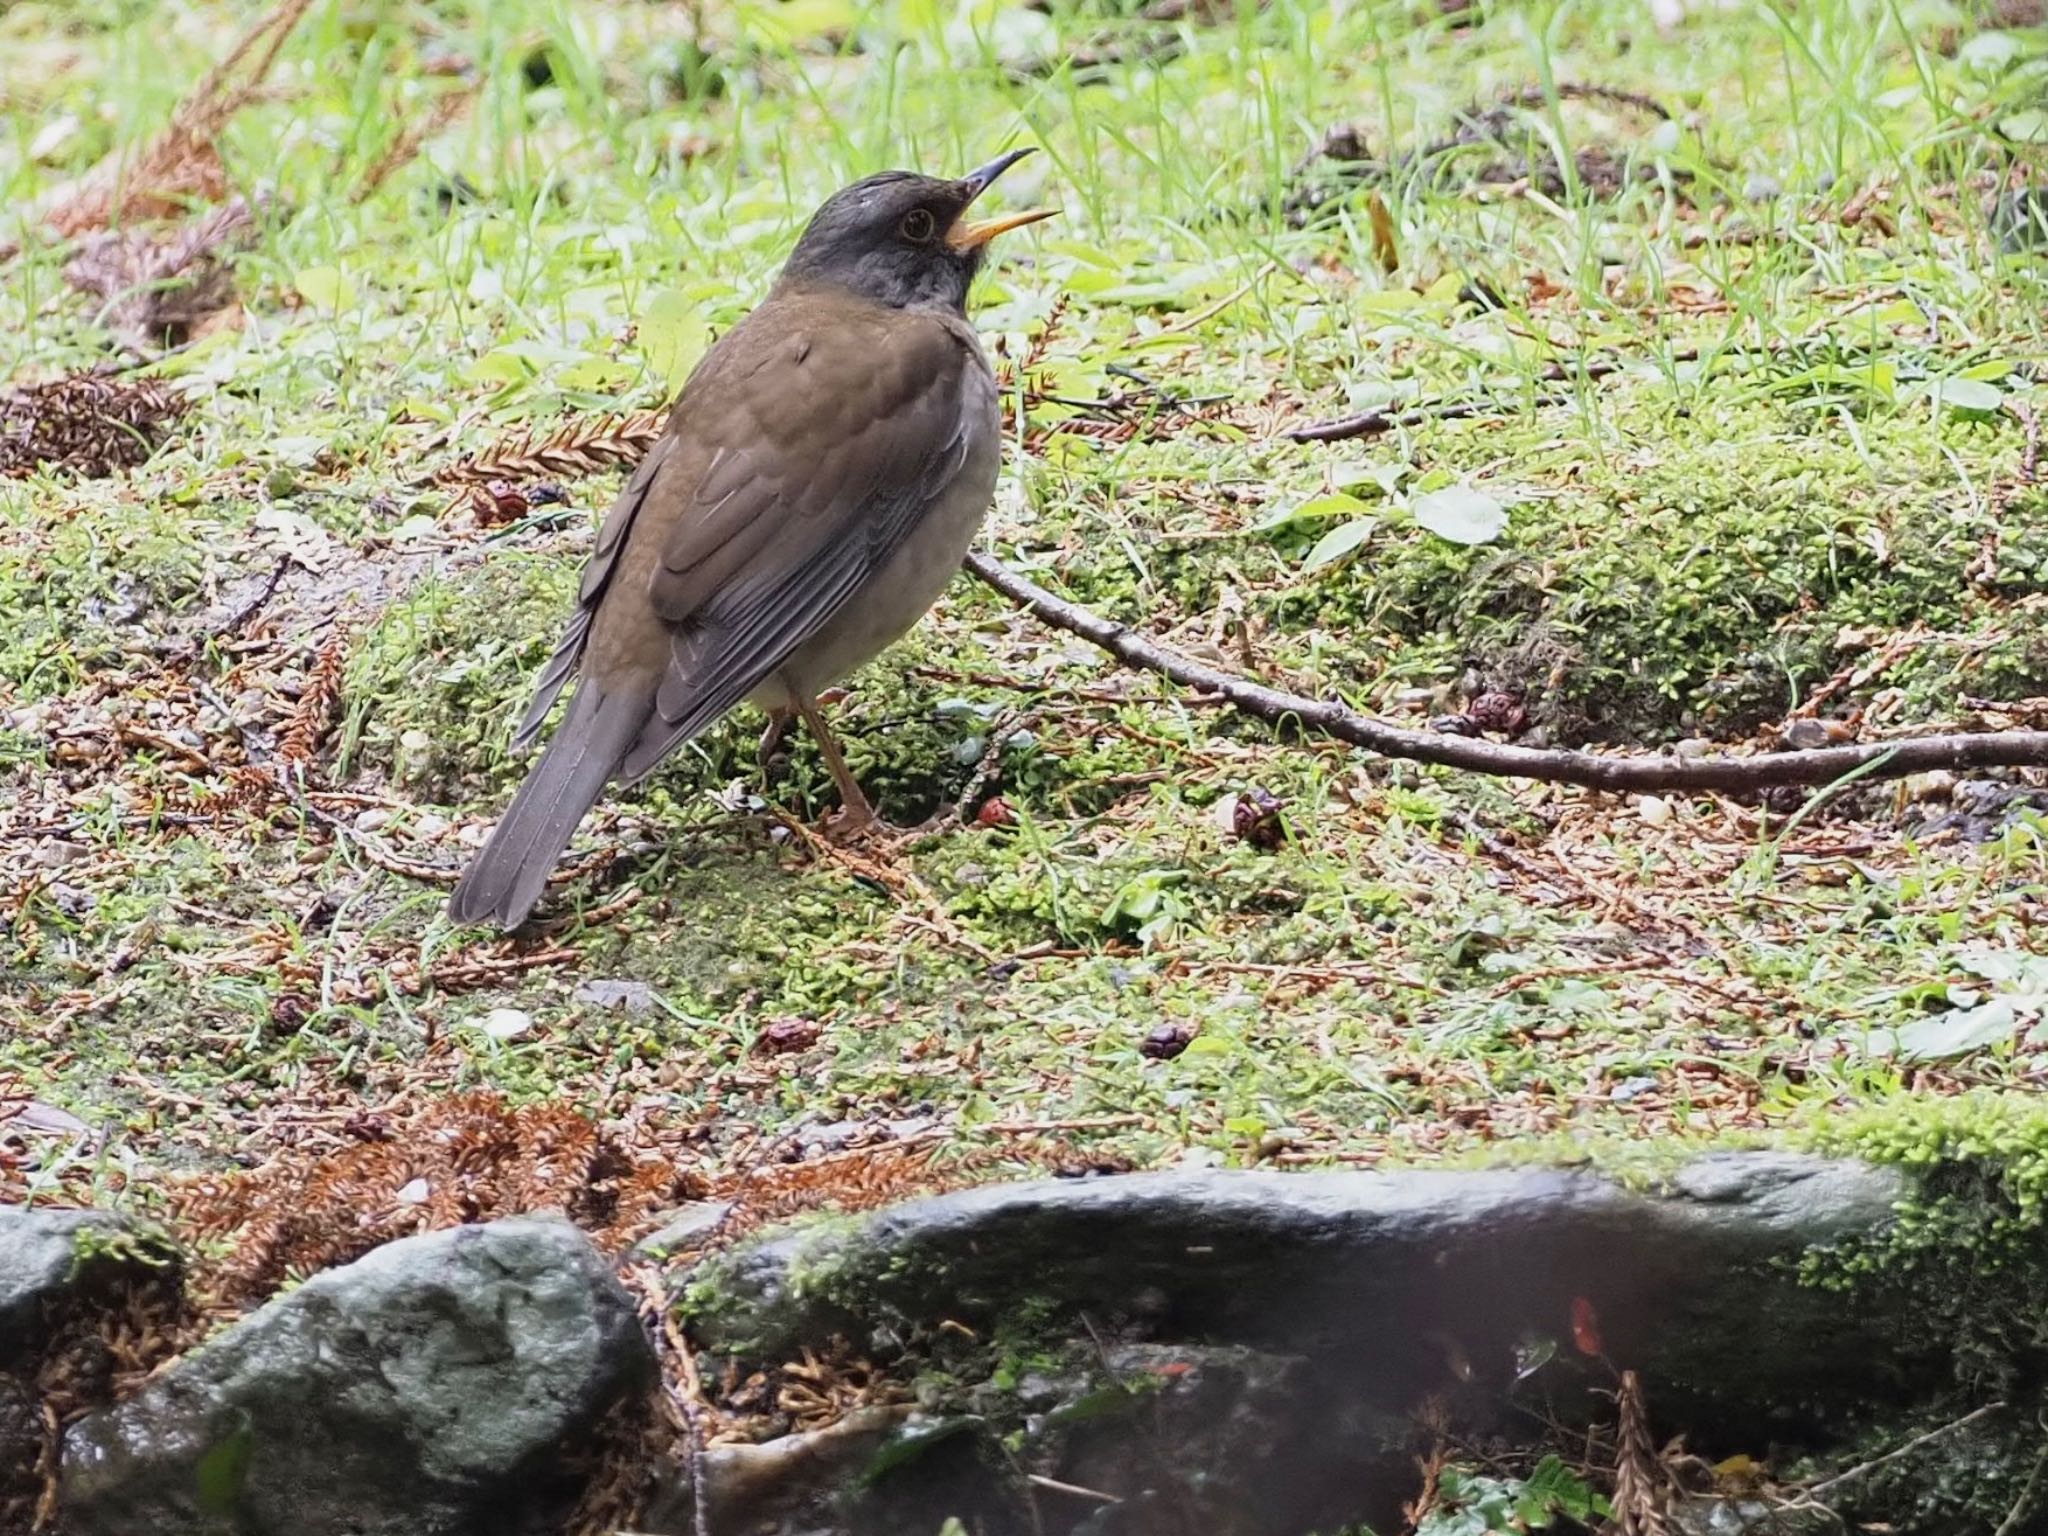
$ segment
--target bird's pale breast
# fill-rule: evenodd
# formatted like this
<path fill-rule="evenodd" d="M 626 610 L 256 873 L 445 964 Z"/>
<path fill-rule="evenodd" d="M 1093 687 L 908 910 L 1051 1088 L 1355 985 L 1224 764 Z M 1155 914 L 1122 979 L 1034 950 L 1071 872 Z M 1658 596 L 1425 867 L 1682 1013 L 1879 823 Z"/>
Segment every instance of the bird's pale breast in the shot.
<path fill-rule="evenodd" d="M 818 633 L 792 653 L 774 677 L 751 696 L 762 707 L 789 708 L 793 691 L 812 697 L 855 672 L 908 632 L 937 600 L 962 562 L 992 501 L 1000 460 L 1000 419 L 996 384 L 976 342 L 974 359 L 962 374 L 962 410 L 966 436 L 963 466 L 895 556 Z"/>

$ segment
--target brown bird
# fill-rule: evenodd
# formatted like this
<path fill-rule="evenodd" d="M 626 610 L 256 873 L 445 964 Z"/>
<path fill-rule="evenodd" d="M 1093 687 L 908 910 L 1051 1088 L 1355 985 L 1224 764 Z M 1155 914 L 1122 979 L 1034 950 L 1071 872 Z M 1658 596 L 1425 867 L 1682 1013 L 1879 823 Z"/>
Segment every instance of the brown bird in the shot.
<path fill-rule="evenodd" d="M 543 671 L 513 745 L 531 744 L 572 672 L 582 677 L 557 731 L 449 901 L 452 918 L 517 927 L 532 909 L 559 854 L 608 782 L 631 783 L 746 699 L 809 724 L 836 779 L 849 829 L 874 816 L 817 710 L 817 696 L 901 637 L 930 608 L 963 558 L 991 501 L 998 470 L 1000 425 L 995 377 L 966 314 L 967 293 L 993 236 L 1051 215 L 1046 209 L 969 222 L 967 208 L 1027 150 L 1016 150 L 955 181 L 886 171 L 839 191 L 814 214 L 767 299 L 710 350 L 688 379 L 666 425 L 602 522 L 565 637 Z"/>

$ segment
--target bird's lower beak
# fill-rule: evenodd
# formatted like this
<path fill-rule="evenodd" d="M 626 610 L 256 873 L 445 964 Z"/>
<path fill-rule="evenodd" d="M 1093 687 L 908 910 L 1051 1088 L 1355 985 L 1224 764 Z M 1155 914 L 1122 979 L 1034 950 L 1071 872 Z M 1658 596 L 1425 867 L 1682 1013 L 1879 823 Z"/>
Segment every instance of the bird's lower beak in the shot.
<path fill-rule="evenodd" d="M 984 245 L 997 236 L 1007 231 L 1052 217 L 1057 213 L 1057 209 L 1036 209 L 982 221 L 955 224 L 946 237 L 949 245 L 957 251 L 969 251 Z"/>
<path fill-rule="evenodd" d="M 982 246 L 1004 232 L 1051 217 L 1058 210 L 1041 209 L 980 221 L 957 220 L 945 237 L 947 242 L 955 251 L 966 252 Z M 1027 146 L 1000 156 L 961 179 L 968 190 L 967 205 L 971 203 L 1011 166 L 1034 151 Z"/>

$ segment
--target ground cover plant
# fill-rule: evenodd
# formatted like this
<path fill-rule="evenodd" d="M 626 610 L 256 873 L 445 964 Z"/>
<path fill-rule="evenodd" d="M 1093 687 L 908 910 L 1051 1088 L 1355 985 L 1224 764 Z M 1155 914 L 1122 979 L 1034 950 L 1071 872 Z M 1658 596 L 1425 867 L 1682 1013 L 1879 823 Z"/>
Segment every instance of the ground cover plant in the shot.
<path fill-rule="evenodd" d="M 4 12 L 0 354 L 0 1197 L 139 1204 L 222 1244 L 225 1309 L 347 1247 L 264 1223 L 307 1189 L 388 1200 L 451 1125 L 511 1120 L 492 1146 L 532 1149 L 530 1114 L 594 1121 L 604 1157 L 567 1131 L 612 1242 L 683 1192 L 737 1199 L 729 1234 L 790 1211 L 1034 1171 L 1203 1165 L 1371 1165 L 1776 1137 L 1841 1112 L 1964 1092 L 2038 1092 L 2048 1060 L 2042 772 L 1939 772 L 1745 795 L 1600 793 L 1393 762 L 1245 718 L 1036 621 L 970 577 L 836 708 L 853 763 L 886 815 L 934 829 L 892 858 L 840 850 L 814 835 L 832 780 L 801 735 L 761 771 L 744 711 L 594 814 L 538 928 L 508 939 L 449 926 L 441 903 L 523 769 L 507 738 L 568 608 L 594 521 L 707 341 L 759 299 L 806 213 L 837 185 L 892 164 L 952 173 L 1029 142 L 1002 196 L 1063 209 L 1003 250 L 975 305 L 1006 385 L 1007 465 L 982 547 L 1057 594 L 1214 666 L 1414 727 L 1528 744 L 1694 756 L 2047 725 L 2048 18 L 2030 3 L 1572 6 L 1045 4 L 292 3 L 280 8 L 97 0 Z M 377 1235 L 560 1200 L 540 1179 L 379 1211 Z"/>

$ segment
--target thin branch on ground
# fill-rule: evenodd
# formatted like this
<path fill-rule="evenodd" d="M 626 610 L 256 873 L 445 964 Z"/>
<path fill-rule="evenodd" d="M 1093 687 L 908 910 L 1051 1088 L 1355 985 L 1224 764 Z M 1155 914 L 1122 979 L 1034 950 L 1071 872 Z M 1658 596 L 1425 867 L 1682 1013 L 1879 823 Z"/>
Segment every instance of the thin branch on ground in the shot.
<path fill-rule="evenodd" d="M 2021 1536 L 2022 1531 L 2032 1528 L 2032 1518 L 2036 1511 L 2044 1484 L 2044 1478 L 2048 1478 L 2048 1451 L 2044 1451 L 2036 1460 L 2033 1469 L 2015 1501 L 1995 1531 L 1993 1536 Z"/>
<path fill-rule="evenodd" d="M 1405 410 L 1381 407 L 1346 417 L 1289 430 L 1285 435 L 1290 441 L 1298 443 L 1336 442 L 1378 435 L 1399 428 L 1435 421 L 1448 421 L 1510 410 L 1503 402 L 1490 398 L 1475 398 L 1418 406 Z M 1539 396 L 1535 405 L 1559 404 L 1558 396 Z"/>
<path fill-rule="evenodd" d="M 1948 1435 L 1992 1414 L 2003 1411 L 2008 1405 L 2002 1400 L 1993 1400 L 1956 1419 L 1925 1432 L 1879 1456 L 1851 1467 L 1805 1489 L 1807 1498 L 1816 1499 L 1842 1484 L 1907 1455 L 1933 1441 Z"/>
<path fill-rule="evenodd" d="M 661 1312 L 661 1333 L 679 1369 L 680 1380 L 672 1390 L 673 1400 L 684 1419 L 691 1491 L 693 1536 L 710 1536 L 711 1526 L 704 1454 L 707 1438 L 702 1412 L 703 1388 L 693 1352 L 671 1309 L 663 1308 Z"/>
<path fill-rule="evenodd" d="M 1423 403 L 1401 411 L 1390 405 L 1288 431 L 1285 437 L 1296 443 L 1333 442 L 1378 435 L 1394 429 L 1428 422 L 1466 418 L 1504 408 L 1501 403 L 1489 397 Z M 1530 377 L 1537 383 L 1594 382 L 1619 374 L 1628 366 L 1627 361 L 1616 357 L 1576 357 L 1550 363 Z M 1673 352 L 1659 360 L 1674 364 L 1700 361 L 1701 348 L 1687 347 Z M 1533 403 L 1538 406 L 1564 403 L 1562 395 L 1539 396 Z"/>
<path fill-rule="evenodd" d="M 1185 656 L 1072 602 L 1057 597 L 991 556 L 976 551 L 964 563 L 969 572 L 1047 624 L 1096 645 L 1123 663 L 1220 697 L 1241 712 L 1285 730 L 1318 733 L 1385 756 L 1491 775 L 1525 778 L 1615 792 L 1708 792 L 1748 794 L 1783 785 L 1827 784 L 1859 770 L 1866 779 L 1897 779 L 1925 771 L 2048 766 L 2048 731 L 2016 731 L 1952 734 L 1743 757 L 1722 755 L 1693 758 L 1613 755 L 1562 749 L 1539 749 L 1398 727 L 1359 713 L 1338 701 L 1315 699 L 1269 687 Z"/>
<path fill-rule="evenodd" d="M 1501 401 L 1484 396 L 1479 399 L 1448 399 L 1400 410 L 1385 406 L 1309 426 L 1298 426 L 1286 434 L 1289 442 L 1345 442 L 1351 438 L 1370 438 L 1402 426 L 1418 426 L 1423 422 L 1453 422 L 1464 416 L 1483 416 L 1492 410 L 1501 410 Z M 1549 364 L 1531 377 L 1538 383 L 1564 383 L 1570 379 L 1582 379 L 1588 383 L 1614 376 L 1628 366 L 1621 357 L 1601 356 L 1594 358 L 1570 358 Z M 1668 362 L 1697 362 L 1701 359 L 1698 345 L 1671 352 Z M 1564 399 L 1559 395 L 1538 395 L 1535 406 L 1555 406 Z"/>
<path fill-rule="evenodd" d="M 1060 1481 L 1040 1474 L 1026 1473 L 1026 1480 L 1036 1487 L 1108 1505 L 1115 1505 L 1124 1502 L 1121 1496 L 1067 1482 Z"/>
<path fill-rule="evenodd" d="M 1389 431 L 1432 421 L 1454 420 L 1514 409 L 1491 395 L 1421 402 L 1402 409 L 1392 403 L 1355 414 L 1289 430 L 1284 437 L 1295 443 L 1335 442 L 1379 435 Z M 1529 376 L 1532 383 L 1542 384 L 1595 382 L 1619 375 L 1631 365 L 1629 359 L 1604 355 L 1567 357 L 1550 363 Z M 1731 355 L 1739 359 L 1773 358 L 1798 351 L 1806 338 L 1756 347 L 1714 349 L 1714 356 Z M 1691 345 L 1642 361 L 1672 365 L 1701 362 L 1710 349 Z M 1565 403 L 1566 395 L 1539 395 L 1529 404 L 1539 407 Z M 2015 401 L 2011 409 L 2027 424 L 2033 414 Z M 2023 459 L 2022 479 L 2032 480 L 2032 454 Z M 2030 423 L 2030 442 L 2038 449 L 2038 422 Z"/>
<path fill-rule="evenodd" d="M 265 607 L 278 590 L 294 559 L 293 554 L 288 553 L 278 558 L 261 588 L 220 624 L 210 632 L 209 639 L 222 640 L 235 636 Z"/>

